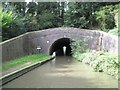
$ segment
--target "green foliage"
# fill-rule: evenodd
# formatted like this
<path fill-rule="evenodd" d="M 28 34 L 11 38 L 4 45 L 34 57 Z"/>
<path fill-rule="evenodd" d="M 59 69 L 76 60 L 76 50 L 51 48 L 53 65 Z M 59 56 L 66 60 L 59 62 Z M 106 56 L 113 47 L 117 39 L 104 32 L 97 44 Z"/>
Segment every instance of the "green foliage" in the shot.
<path fill-rule="evenodd" d="M 5 10 L 7 5 L 7 7 L 10 6 L 14 7 L 14 11 L 17 13 L 21 14 L 23 17 L 25 15 L 26 5 L 28 3 L 24 2 L 8 2 L 10 3 L 7 2 L 6 6 L 4 2 L 3 4 L 5 6 L 3 6 Z"/>
<path fill-rule="evenodd" d="M 44 54 L 33 54 L 35 55 L 30 55 L 26 56 L 13 60 L 12 60 L 8 62 L 3 64 L 2 66 L 2 70 L 6 70 L 13 67 L 24 64 L 28 62 L 31 62 L 32 64 L 37 62 L 45 60 L 50 58 L 52 57 Z"/>
<path fill-rule="evenodd" d="M 39 28 L 41 29 L 52 28 L 58 26 L 56 22 L 55 17 L 57 20 L 57 18 L 54 14 L 50 13 L 43 13 L 37 17 L 39 17 L 38 20 L 40 21 L 38 21 L 41 27 Z"/>
<path fill-rule="evenodd" d="M 108 32 L 107 28 L 108 29 L 113 29 L 115 26 L 115 22 L 114 15 L 115 17 L 114 12 L 115 8 L 114 10 L 115 6 L 111 5 L 108 6 L 103 7 L 98 11 L 96 11 L 95 15 L 96 13 L 96 19 L 98 22 L 100 26 L 99 26 L 101 30 L 106 31 L 104 32 Z"/>
<path fill-rule="evenodd" d="M 33 16 L 30 14 L 28 14 L 26 15 L 24 20 L 25 28 L 27 32 L 30 31 L 35 31 L 44 29 L 58 27 L 59 25 L 60 24 L 55 22 L 57 22 L 57 18 L 54 14 L 45 12 L 45 13 L 40 14 L 42 15 Z"/>
<path fill-rule="evenodd" d="M 116 28 L 115 28 L 111 30 L 110 29 L 108 33 L 112 34 L 113 35 L 120 36 L 120 29 Z"/>
<path fill-rule="evenodd" d="M 30 26 L 33 26 L 33 27 L 30 27 L 31 31 L 44 29 L 58 27 L 60 26 L 60 21 L 59 23 L 60 18 L 59 13 L 59 9 L 57 9 L 59 6 L 57 2 L 38 2 L 37 4 L 33 2 L 32 2 L 27 5 L 28 9 L 27 13 L 26 11 L 27 15 L 24 17 L 28 18 L 28 20 L 26 19 L 28 27 L 26 29 Z M 29 25 L 29 21 L 31 22 L 30 25 Z M 29 31 L 30 29 L 28 29 Z"/>
<path fill-rule="evenodd" d="M 89 3 L 82 3 L 76 2 L 78 3 L 69 3 L 69 9 L 65 14 L 65 19 L 64 23 L 65 21 L 65 26 L 68 26 L 80 28 L 88 28 L 88 26 L 90 22 L 91 21 L 87 18 L 91 17 L 91 12 L 89 12 L 91 9 L 91 4 Z"/>
<path fill-rule="evenodd" d="M 29 14 L 25 15 L 24 23 L 25 25 L 26 32 L 34 31 L 39 30 L 39 28 L 38 21 L 36 17 L 31 15 L 32 14 Z"/>
<path fill-rule="evenodd" d="M 104 25 L 102 22 L 106 23 L 105 24 L 109 22 L 113 22 L 111 23 L 113 24 L 109 23 L 110 24 L 112 25 L 107 26 L 107 28 L 111 28 L 114 27 L 113 18 L 110 14 L 109 16 L 109 13 L 105 13 L 111 11 L 106 8 L 105 7 L 107 6 L 111 8 L 115 6 L 118 3 L 109 3 L 111 2 L 107 3 L 109 2 L 104 3 L 96 2 L 69 2 L 68 7 L 69 5 L 69 8 L 67 12 L 66 12 L 64 16 L 65 16 L 65 21 L 64 19 L 65 25 L 66 26 L 70 26 L 80 28 L 86 28 L 93 29 L 100 26 L 101 27 L 102 27 L 103 29 Z M 103 21 L 104 17 L 107 20 Z M 100 11 L 100 8 L 104 8 L 102 9 Z M 114 7 L 113 10 L 115 9 Z M 97 16 L 97 20 L 96 19 Z M 110 17 L 110 21 L 109 19 Z M 106 26 L 104 27 L 106 28 Z M 97 15 L 96 14 L 97 12 Z M 108 16 L 105 16 L 106 15 Z"/>
<path fill-rule="evenodd" d="M 87 47 L 87 43 L 86 45 L 85 41 L 81 40 L 76 40 L 73 42 L 71 42 L 72 56 L 77 60 L 90 65 L 93 69 L 94 71 L 99 72 L 104 72 L 115 77 L 116 78 L 118 78 L 118 69 L 120 66 L 120 62 L 118 60 L 118 56 L 107 52 L 99 51 L 89 50 Z"/>
<path fill-rule="evenodd" d="M 73 17 L 69 17 L 73 15 L 70 14 L 67 15 L 66 13 L 66 17 L 65 26 L 67 26 L 79 28 L 87 28 L 87 26 L 89 22 L 89 20 L 88 22 L 84 16 L 82 17 L 78 17 L 80 18 L 76 17 L 75 19 L 74 15 Z M 68 17 L 68 18 L 67 19 L 67 17 Z"/>
<path fill-rule="evenodd" d="M 120 9 L 116 9 L 115 11 L 115 15 L 114 20 L 115 18 L 115 24 L 118 29 L 119 27 L 119 17 L 118 16 L 119 12 L 118 14 L 119 10 Z"/>
<path fill-rule="evenodd" d="M 118 78 L 118 69 L 120 65 L 120 62 L 118 62 L 118 56 L 117 55 L 113 55 L 109 53 L 105 52 L 97 52 L 93 54 L 92 53 L 91 59 L 92 61 L 92 57 L 96 56 L 97 53 L 97 57 L 91 62 L 90 61 L 91 68 L 92 66 L 94 70 L 97 71 L 102 71 L 106 73 L 115 77 L 116 78 Z"/>
<path fill-rule="evenodd" d="M 116 27 L 114 29 L 110 29 L 108 33 L 118 36 L 120 36 L 120 34 L 119 24 L 118 19 L 119 21 L 118 13 L 120 4 L 118 4 L 117 6 L 116 4 L 116 9 L 114 11 L 115 17 L 114 15 L 115 23 Z"/>
<path fill-rule="evenodd" d="M 99 25 L 101 29 L 106 32 L 115 27 L 115 23 L 114 16 L 119 7 L 118 7 L 117 3 L 111 3 L 105 2 L 107 3 L 87 2 L 69 2 L 68 5 L 64 2 L 28 2 L 30 3 L 22 2 L 8 2 L 6 3 L 2 3 L 2 7 L 0 11 L 0 19 L 2 22 L 1 24 L 0 22 L 0 26 L 2 26 L 3 36 L 3 41 L 14 37 L 24 33 L 27 32 L 40 30 L 50 28 L 65 26 L 69 27 L 69 26 L 71 27 L 95 29 L 97 28 L 97 30 Z M 68 7 L 68 9 L 64 8 L 67 7 Z M 116 27 L 118 25 L 117 23 Z"/>
<path fill-rule="evenodd" d="M 37 8 L 37 4 L 34 2 L 29 2 L 27 6 L 28 10 L 27 9 L 27 13 L 29 13 L 33 15 L 35 15 Z"/>
<path fill-rule="evenodd" d="M 86 45 L 85 40 L 79 40 L 76 39 L 72 40 L 70 45 L 72 50 L 72 53 L 77 53 L 75 52 L 83 53 L 87 51 L 85 50 L 89 49 L 87 47 L 87 43 Z"/>
<path fill-rule="evenodd" d="M 118 36 L 120 36 L 120 34 L 119 24 L 118 20 L 119 20 L 118 16 L 119 6 L 120 4 L 118 4 L 115 6 L 114 15 L 115 23 L 116 27 L 114 29 L 110 29 L 108 30 L 109 32 L 108 33 Z"/>
<path fill-rule="evenodd" d="M 2 26 L 3 35 L 2 33 L 3 37 L 3 41 L 14 37 L 24 33 L 26 32 L 35 31 L 43 29 L 58 27 L 62 25 L 61 18 L 59 14 L 59 9 L 56 8 L 60 5 L 57 2 L 53 3 L 52 2 L 48 3 L 42 2 L 39 3 L 31 2 L 27 4 L 23 2 L 12 2 L 8 3 L 4 3 L 2 4 L 3 6 L 2 5 L 3 13 L 2 10 L 0 11 L 2 22 L 1 24 L 4 24 L 0 26 Z"/>
<path fill-rule="evenodd" d="M 3 16 L 1 6 L 0 8 L 0 28 L 2 28 L 2 18 Z"/>
<path fill-rule="evenodd" d="M 6 7 L 10 9 L 8 10 L 9 9 L 4 9 L 1 13 L 0 11 L 2 23 L 1 25 L 2 27 L 2 32 L 3 38 L 2 36 L 3 41 L 8 39 L 19 35 L 23 33 L 24 33 L 23 21 L 21 17 L 21 16 L 14 12 L 14 8 L 12 7 Z"/>
<path fill-rule="evenodd" d="M 108 74 L 113 76 L 118 79 L 118 71 L 120 66 L 120 62 L 118 62 L 118 56 L 116 55 L 111 54 L 107 52 L 103 52 L 97 51 L 95 52 L 89 51 L 85 53 L 78 53 L 78 51 L 76 55 L 76 52 L 73 56 L 73 57 L 82 62 L 88 64 L 92 67 L 94 71 L 99 72 L 104 72 Z"/>
<path fill-rule="evenodd" d="M 1 18 L 2 20 L 1 19 L 2 23 L 0 26 L 1 28 L 1 26 L 5 28 L 9 28 L 9 27 L 11 23 L 11 22 L 15 22 L 15 21 L 17 17 L 13 12 L 13 10 L 9 11 L 6 10 L 2 12 L 2 8 L 0 11 Z"/>

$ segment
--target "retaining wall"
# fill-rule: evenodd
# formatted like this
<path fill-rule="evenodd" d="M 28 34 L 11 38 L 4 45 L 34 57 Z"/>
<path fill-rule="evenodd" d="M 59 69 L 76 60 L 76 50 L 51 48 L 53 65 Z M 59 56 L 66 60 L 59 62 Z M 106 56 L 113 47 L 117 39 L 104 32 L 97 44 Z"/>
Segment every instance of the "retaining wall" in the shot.
<path fill-rule="evenodd" d="M 14 59 L 28 54 L 29 50 L 28 52 L 29 48 L 28 50 L 28 34 L 27 33 L 20 36 L 14 38 L 1 43 L 0 44 L 2 47 L 2 61 L 3 63 L 7 61 L 12 60 Z"/>

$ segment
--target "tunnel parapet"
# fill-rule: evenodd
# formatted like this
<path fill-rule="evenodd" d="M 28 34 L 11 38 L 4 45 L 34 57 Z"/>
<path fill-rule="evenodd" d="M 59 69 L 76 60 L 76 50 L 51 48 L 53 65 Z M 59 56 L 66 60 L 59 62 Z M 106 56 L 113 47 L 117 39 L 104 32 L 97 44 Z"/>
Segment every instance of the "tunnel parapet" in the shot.
<path fill-rule="evenodd" d="M 16 58 L 19 57 L 29 54 L 33 54 L 38 53 L 37 48 L 38 47 L 40 47 L 40 53 L 49 54 L 50 54 L 50 49 L 54 43 L 58 40 L 63 38 L 76 39 L 85 39 L 87 44 L 88 44 L 88 47 L 94 50 L 105 50 L 112 53 L 117 54 L 118 54 L 118 37 L 101 31 L 93 30 L 82 29 L 76 28 L 71 28 L 64 27 L 60 28 L 56 28 L 43 30 L 37 31 L 29 32 L 20 36 L 14 38 L 1 43 L 0 44 L 1 46 L 2 44 L 3 59 L 2 57 L 3 62 L 5 62 Z"/>

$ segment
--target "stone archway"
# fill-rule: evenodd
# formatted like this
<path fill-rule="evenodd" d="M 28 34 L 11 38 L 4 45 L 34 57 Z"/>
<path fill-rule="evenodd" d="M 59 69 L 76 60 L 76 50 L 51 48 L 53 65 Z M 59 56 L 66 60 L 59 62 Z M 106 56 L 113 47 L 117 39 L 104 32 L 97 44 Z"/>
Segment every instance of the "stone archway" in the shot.
<path fill-rule="evenodd" d="M 69 38 L 61 38 L 57 40 L 50 46 L 49 53 L 50 55 L 54 54 L 52 53 L 55 52 L 57 56 L 66 55 L 66 56 L 70 56 L 71 54 L 71 49 L 70 45 L 71 39 Z M 63 51 L 63 47 L 67 47 L 66 48 L 65 52 Z"/>

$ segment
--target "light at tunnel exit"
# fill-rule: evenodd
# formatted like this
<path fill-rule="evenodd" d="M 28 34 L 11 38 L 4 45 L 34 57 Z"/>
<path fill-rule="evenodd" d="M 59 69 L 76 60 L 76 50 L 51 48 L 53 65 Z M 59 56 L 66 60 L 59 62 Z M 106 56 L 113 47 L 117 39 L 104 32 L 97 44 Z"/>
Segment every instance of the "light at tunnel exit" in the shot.
<path fill-rule="evenodd" d="M 66 55 L 66 46 L 63 46 L 64 55 Z"/>
<path fill-rule="evenodd" d="M 70 40 L 69 38 L 63 38 L 56 40 L 51 46 L 49 52 L 50 56 L 51 54 L 52 56 L 55 51 L 56 56 L 65 56 L 63 55 L 68 56 L 72 55 L 71 54 Z"/>

